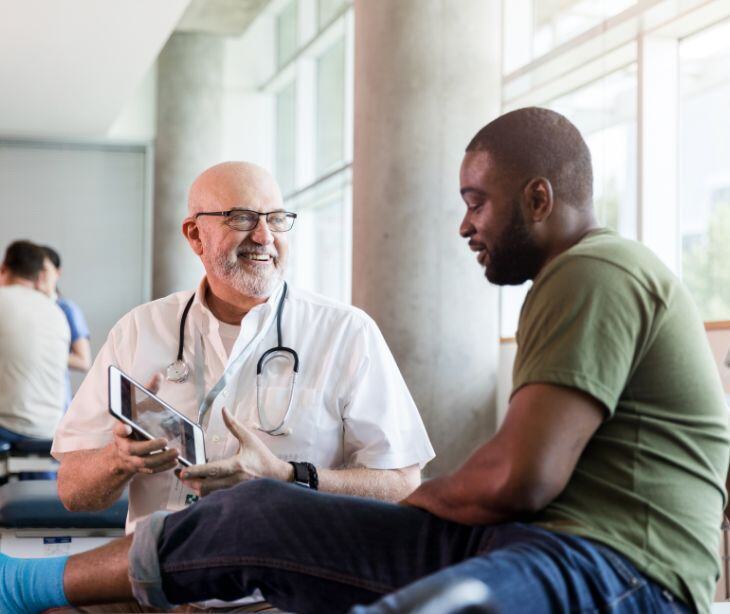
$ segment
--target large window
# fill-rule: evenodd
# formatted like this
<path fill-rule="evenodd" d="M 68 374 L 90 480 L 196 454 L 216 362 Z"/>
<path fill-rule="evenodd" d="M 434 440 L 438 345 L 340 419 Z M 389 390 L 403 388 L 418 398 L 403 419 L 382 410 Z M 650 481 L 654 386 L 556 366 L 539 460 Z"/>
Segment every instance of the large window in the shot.
<path fill-rule="evenodd" d="M 296 178 L 295 128 L 296 122 L 296 97 L 295 82 L 290 82 L 277 93 L 275 98 L 276 112 L 276 161 L 275 166 L 277 179 L 282 190 L 285 194 L 290 192 L 294 189 Z"/>
<path fill-rule="evenodd" d="M 653 0 L 504 0 L 503 87 L 503 111 L 536 104 L 557 110 L 573 121 L 584 135 L 593 158 L 595 206 L 600 222 L 627 237 L 643 241 L 686 283 L 706 320 L 730 320 L 730 151 L 730 73 L 726 70 L 730 59 L 730 3 L 720 2 Z M 528 286 L 502 289 L 500 330 L 504 338 L 515 334 L 520 305 Z"/>
<path fill-rule="evenodd" d="M 681 253 L 683 279 L 693 294 L 706 320 L 730 320 L 730 71 L 730 21 L 726 21 L 685 39 L 680 43 L 680 104 L 679 168 Z"/>
<path fill-rule="evenodd" d="M 282 187 L 286 207 L 299 213 L 295 231 L 292 235 L 292 253 L 290 279 L 299 286 L 348 302 L 351 296 L 351 208 L 353 12 L 350 3 L 343 0 L 319 0 L 315 2 L 291 2 L 274 6 L 279 10 L 274 17 L 278 68 L 261 88 L 271 94 L 275 110 L 275 173 Z"/>
<path fill-rule="evenodd" d="M 503 64 L 506 72 L 510 72 L 546 54 L 554 49 L 602 24 L 608 19 L 635 5 L 636 0 L 510 0 L 503 2 L 503 11 L 506 34 L 504 38 Z"/>
<path fill-rule="evenodd" d="M 570 118 L 582 133 L 591 152 L 594 175 L 594 204 L 599 222 L 628 237 L 636 238 L 636 202 L 637 192 L 636 177 L 637 155 L 636 91 L 637 87 L 635 65 L 626 68 L 606 76 L 552 101 L 548 102 L 546 106 Z"/>
<path fill-rule="evenodd" d="M 276 49 L 277 65 L 280 67 L 284 66 L 293 56 L 297 49 L 297 42 L 298 38 L 297 31 L 298 24 L 297 13 L 297 4 L 295 0 L 290 0 L 283 10 L 279 13 L 276 19 Z"/>

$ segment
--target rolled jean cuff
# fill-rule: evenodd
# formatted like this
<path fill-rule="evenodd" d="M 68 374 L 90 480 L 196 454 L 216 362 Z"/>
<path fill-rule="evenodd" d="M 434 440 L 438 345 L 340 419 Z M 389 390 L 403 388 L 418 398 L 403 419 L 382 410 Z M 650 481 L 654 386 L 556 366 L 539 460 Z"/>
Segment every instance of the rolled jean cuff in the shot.
<path fill-rule="evenodd" d="M 162 532 L 165 519 L 169 512 L 165 511 L 157 511 L 136 525 L 131 548 L 129 552 L 129 578 L 134 598 L 141 604 L 167 610 L 172 609 L 173 605 L 168 602 L 162 588 L 161 578 L 158 555 L 158 545 Z"/>

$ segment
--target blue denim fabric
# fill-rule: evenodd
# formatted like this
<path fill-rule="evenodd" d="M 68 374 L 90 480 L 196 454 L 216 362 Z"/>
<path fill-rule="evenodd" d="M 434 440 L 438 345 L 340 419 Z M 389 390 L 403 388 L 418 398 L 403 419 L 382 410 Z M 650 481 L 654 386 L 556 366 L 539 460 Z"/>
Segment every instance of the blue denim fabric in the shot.
<path fill-rule="evenodd" d="M 132 545 L 128 556 L 129 562 L 129 570 L 128 574 L 134 597 L 137 602 L 147 605 L 157 603 L 159 607 L 169 611 L 174 608 L 166 599 L 161 587 L 157 549 L 165 518 L 171 512 L 163 511 L 158 511 L 147 517 L 136 526 Z"/>
<path fill-rule="evenodd" d="M 210 598 L 233 600 L 259 588 L 268 601 L 279 608 L 300 613 L 345 612 L 357 604 L 372 604 L 351 610 L 357 614 L 413 611 L 424 593 L 471 578 L 485 584 L 492 612 L 690 612 L 690 608 L 641 574 L 616 551 L 592 541 L 518 523 L 472 527 L 444 521 L 418 509 L 361 498 L 325 494 L 269 480 L 256 480 L 213 494 L 181 512 L 167 516 L 157 531 L 157 538 L 141 537 L 147 544 L 157 542 L 159 572 L 133 568 L 130 573 L 154 595 L 158 581 L 169 603 L 187 603 Z M 168 607 L 164 602 L 149 604 Z"/>
<path fill-rule="evenodd" d="M 57 472 L 22 472 L 18 474 L 18 480 L 57 480 Z M 36 440 L 36 438 L 25 436 L 0 427 L 0 442 L 14 443 L 20 441 Z"/>

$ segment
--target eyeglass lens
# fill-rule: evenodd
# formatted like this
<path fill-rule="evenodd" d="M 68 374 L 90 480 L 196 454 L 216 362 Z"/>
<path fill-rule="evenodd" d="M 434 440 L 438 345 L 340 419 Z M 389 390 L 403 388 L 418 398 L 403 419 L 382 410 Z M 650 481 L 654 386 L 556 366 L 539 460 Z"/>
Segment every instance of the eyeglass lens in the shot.
<path fill-rule="evenodd" d="M 259 216 L 256 212 L 247 211 L 233 212 L 228 218 L 228 224 L 233 228 L 237 230 L 251 230 L 258 224 Z M 266 214 L 266 220 L 269 227 L 275 231 L 287 231 L 291 229 L 294 222 L 294 218 L 289 216 L 286 212 L 273 211 Z"/>

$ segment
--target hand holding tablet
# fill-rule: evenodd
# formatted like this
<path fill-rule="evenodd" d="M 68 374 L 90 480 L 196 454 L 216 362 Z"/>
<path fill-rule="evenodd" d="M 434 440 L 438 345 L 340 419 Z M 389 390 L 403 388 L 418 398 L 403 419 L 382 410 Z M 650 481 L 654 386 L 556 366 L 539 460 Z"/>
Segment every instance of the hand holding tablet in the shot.
<path fill-rule="evenodd" d="M 152 445 L 154 440 L 164 439 L 168 444 L 162 449 L 175 449 L 178 453 L 177 459 L 182 464 L 188 466 L 205 463 L 204 435 L 201 427 L 184 416 L 168 405 L 153 393 L 115 367 L 109 366 L 109 411 L 116 418 L 129 426 Z"/>

